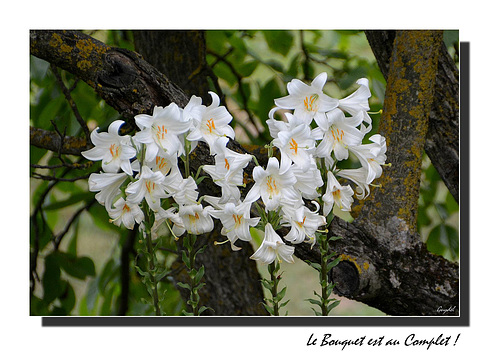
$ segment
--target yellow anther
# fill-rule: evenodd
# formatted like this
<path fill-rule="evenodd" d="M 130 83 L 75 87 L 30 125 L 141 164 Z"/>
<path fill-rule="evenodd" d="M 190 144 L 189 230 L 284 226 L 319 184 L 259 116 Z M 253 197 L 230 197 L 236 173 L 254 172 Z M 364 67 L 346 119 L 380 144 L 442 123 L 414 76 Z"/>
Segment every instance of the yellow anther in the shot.
<path fill-rule="evenodd" d="M 290 144 L 289 142 L 290 146 L 290 149 L 293 150 L 294 150 L 295 154 L 297 154 L 298 146 L 297 142 L 292 138 Z"/>
<path fill-rule="evenodd" d="M 215 125 L 213 119 L 214 118 L 210 118 L 207 122 L 206 124 L 210 133 L 212 133 L 212 130 L 215 130 Z"/>

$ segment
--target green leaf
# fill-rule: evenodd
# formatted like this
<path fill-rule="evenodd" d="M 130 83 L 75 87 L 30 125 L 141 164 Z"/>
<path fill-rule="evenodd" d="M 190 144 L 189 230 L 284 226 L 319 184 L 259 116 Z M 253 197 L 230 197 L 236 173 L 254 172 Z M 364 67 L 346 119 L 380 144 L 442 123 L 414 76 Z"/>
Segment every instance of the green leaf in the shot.
<path fill-rule="evenodd" d="M 45 267 L 43 276 L 42 281 L 43 290 L 44 292 L 43 297 L 43 301 L 48 304 L 54 300 L 62 294 L 64 286 L 60 278 L 60 269 L 59 260 L 57 256 L 57 252 L 52 253 L 45 257 Z"/>
<path fill-rule="evenodd" d="M 443 204 L 439 203 L 434 203 L 434 205 L 441 219 L 441 220 L 445 221 L 448 217 L 448 212 L 446 208 Z"/>
<path fill-rule="evenodd" d="M 272 286 L 270 282 L 269 281 L 265 279 L 261 279 L 261 282 L 264 287 L 268 290 L 270 291 L 272 290 Z"/>
<path fill-rule="evenodd" d="M 300 61 L 302 57 L 302 53 L 297 53 L 292 59 L 288 68 L 286 72 L 286 76 L 292 79 L 298 77 L 298 73 L 300 64 Z M 272 98 L 277 98 L 277 96 L 276 96 Z"/>
<path fill-rule="evenodd" d="M 263 305 L 270 315 L 274 315 L 274 311 L 273 307 L 271 307 L 268 305 L 264 303 L 261 304 Z"/>
<path fill-rule="evenodd" d="M 450 226 L 443 223 L 438 225 L 432 229 L 426 242 L 428 250 L 435 254 L 442 255 L 447 251 L 451 253 L 453 258 L 458 257 L 459 242 L 459 238 L 457 230 L 453 227 Z"/>
<path fill-rule="evenodd" d="M 294 43 L 294 38 L 293 34 L 289 31 L 283 30 L 267 30 L 262 32 L 270 50 L 277 53 L 281 54 L 285 57 L 287 55 Z"/>
<path fill-rule="evenodd" d="M 196 257 L 199 254 L 201 254 L 207 249 L 208 245 L 203 245 L 201 248 L 196 251 L 194 256 Z"/>
<path fill-rule="evenodd" d="M 279 307 L 280 308 L 281 308 L 287 305 L 290 301 L 291 300 L 287 300 L 286 302 L 280 304 Z"/>
<path fill-rule="evenodd" d="M 65 287 L 64 288 L 64 293 L 58 298 L 61 302 L 61 307 L 66 311 L 68 316 L 70 314 L 74 307 L 76 302 L 76 298 L 75 293 L 73 288 L 70 283 L 65 281 L 64 283 Z"/>
<path fill-rule="evenodd" d="M 201 266 L 201 267 L 197 272 L 193 280 L 193 281 L 195 285 L 199 284 L 204 275 L 205 271 L 204 266 Z"/>
<path fill-rule="evenodd" d="M 149 272 L 146 272 L 142 270 L 139 266 L 135 266 L 136 270 L 139 274 L 140 275 L 144 277 L 148 277 L 149 276 Z"/>
<path fill-rule="evenodd" d="M 325 257 L 327 261 L 331 260 L 336 254 L 337 256 L 337 252 L 331 252 L 333 253 L 329 254 Z"/>
<path fill-rule="evenodd" d="M 255 60 L 251 60 L 240 65 L 238 67 L 239 74 L 243 77 L 249 77 L 255 70 L 258 67 L 259 63 L 259 62 Z"/>
<path fill-rule="evenodd" d="M 113 279 L 119 275 L 119 266 L 117 262 L 112 258 L 108 260 L 108 261 L 105 265 L 99 276 L 98 281 L 98 288 L 100 293 L 103 294 L 105 293 L 108 283 L 112 281 Z"/>
<path fill-rule="evenodd" d="M 459 210 L 459 206 L 457 202 L 455 200 L 452 194 L 448 192 L 445 199 L 445 206 L 447 211 L 451 216 L 451 213 L 457 212 Z"/>
<path fill-rule="evenodd" d="M 160 282 L 164 277 L 168 275 L 169 271 L 166 269 L 165 269 L 162 271 L 157 275 L 155 277 L 156 282 Z"/>
<path fill-rule="evenodd" d="M 91 258 L 85 257 L 77 257 L 71 254 L 60 252 L 58 252 L 58 257 L 62 268 L 65 272 L 74 277 L 78 279 L 83 280 L 89 276 L 95 276 L 95 268 L 94 263 Z"/>
<path fill-rule="evenodd" d="M 329 242 L 331 242 L 342 239 L 342 237 L 339 237 L 333 236 L 329 238 L 328 241 Z"/>
<path fill-rule="evenodd" d="M 46 106 L 42 109 L 37 121 L 37 126 L 44 128 L 48 128 L 51 127 L 50 120 L 55 120 L 57 116 L 60 116 L 63 107 L 65 103 L 65 99 L 61 94 L 48 102 Z"/>
<path fill-rule="evenodd" d="M 183 250 L 181 254 L 182 258 L 182 260 L 184 263 L 187 269 L 191 269 L 190 261 L 188 256 L 185 250 Z"/>
<path fill-rule="evenodd" d="M 44 210 L 48 211 L 51 210 L 56 210 L 73 205 L 82 201 L 87 201 L 93 199 L 94 199 L 95 193 L 91 192 L 84 192 L 80 193 L 75 193 L 73 194 L 67 199 L 60 201 L 53 202 L 43 206 Z"/>
<path fill-rule="evenodd" d="M 97 306 L 98 294 L 98 279 L 91 279 L 91 280 L 88 284 L 87 294 L 85 297 L 86 301 L 79 304 L 82 309 L 82 305 L 85 305 L 87 311 L 91 312 L 92 315 L 95 314 Z M 79 315 L 83 315 L 82 313 Z"/>
<path fill-rule="evenodd" d="M 209 49 L 221 55 L 227 50 L 228 46 L 228 40 L 225 31 L 217 30 L 213 30 L 211 31 L 207 31 L 206 34 L 206 44 Z"/>
<path fill-rule="evenodd" d="M 286 285 L 276 296 L 275 298 L 276 302 L 277 302 L 281 301 L 286 293 Z"/>
<path fill-rule="evenodd" d="M 38 239 L 39 251 L 42 251 L 51 240 L 53 239 L 54 235 L 52 231 L 42 218 L 41 214 L 37 214 L 35 218 L 37 223 L 37 231 L 35 231 L 35 225 L 30 223 L 30 236 L 31 244 L 34 244 L 34 240 L 36 235 L 38 235 Z"/>
<path fill-rule="evenodd" d="M 209 310 L 213 312 L 215 312 L 215 310 L 209 307 L 203 306 L 201 306 L 198 311 L 198 314 L 201 315 L 204 311 Z"/>
<path fill-rule="evenodd" d="M 275 60 L 271 59 L 263 62 L 264 63 L 273 69 L 281 73 L 285 72 L 284 71 L 284 68 L 282 64 L 279 62 Z"/>
<path fill-rule="evenodd" d="M 196 180 L 196 184 L 199 185 L 204 179 L 208 177 L 209 176 L 201 176 Z"/>
<path fill-rule="evenodd" d="M 339 257 L 337 258 L 329 263 L 328 262 L 327 268 L 327 272 L 329 272 L 333 267 L 337 266 L 341 259 L 341 257 Z"/>
<path fill-rule="evenodd" d="M 306 261 L 308 264 L 316 270 L 320 272 L 321 270 L 321 265 L 318 263 L 307 261 Z"/>
<path fill-rule="evenodd" d="M 104 299 L 101 306 L 100 314 L 104 316 L 107 316 L 112 315 L 112 310 L 114 305 L 113 303 L 115 295 L 117 289 L 113 288 L 107 290 L 104 295 Z M 118 288 L 118 286 L 115 287 Z"/>
<path fill-rule="evenodd" d="M 321 305 L 322 305 L 320 301 L 313 299 L 309 298 L 304 300 L 309 302 L 309 303 L 317 305 L 321 307 Z"/>
<path fill-rule="evenodd" d="M 333 308 L 334 308 L 340 304 L 340 300 L 336 300 L 336 301 L 328 305 L 327 310 L 329 314 Z"/>
<path fill-rule="evenodd" d="M 181 282 L 177 282 L 177 285 L 182 288 L 189 290 L 191 290 L 191 286 L 189 284 Z"/>

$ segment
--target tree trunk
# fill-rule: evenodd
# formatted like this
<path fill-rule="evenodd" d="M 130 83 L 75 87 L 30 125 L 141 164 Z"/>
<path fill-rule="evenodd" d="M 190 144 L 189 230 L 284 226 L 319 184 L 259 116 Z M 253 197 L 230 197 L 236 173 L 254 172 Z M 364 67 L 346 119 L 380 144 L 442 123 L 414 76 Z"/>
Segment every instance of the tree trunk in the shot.
<path fill-rule="evenodd" d="M 440 43 L 438 65 L 435 90 L 429 120 L 429 124 L 425 144 L 425 150 L 431 161 L 456 201 L 459 202 L 459 79 L 458 70 L 444 43 Z M 365 31 L 367 37 L 382 73 L 386 79 L 388 79 L 390 60 L 396 31 L 380 31 Z"/>

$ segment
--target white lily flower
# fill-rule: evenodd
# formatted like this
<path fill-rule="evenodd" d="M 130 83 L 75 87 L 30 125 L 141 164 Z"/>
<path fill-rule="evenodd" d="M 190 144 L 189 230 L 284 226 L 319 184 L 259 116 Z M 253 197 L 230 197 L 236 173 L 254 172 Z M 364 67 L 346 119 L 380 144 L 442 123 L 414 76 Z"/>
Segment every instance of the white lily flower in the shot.
<path fill-rule="evenodd" d="M 168 155 L 160 150 L 157 155 L 153 161 L 146 161 L 145 164 L 154 172 L 160 172 L 166 176 L 164 180 L 161 184 L 166 191 L 170 194 L 176 193 L 179 187 L 179 183 L 183 180 L 182 174 L 177 164 L 177 155 Z"/>
<path fill-rule="evenodd" d="M 286 85 L 289 95 L 281 98 L 275 99 L 275 104 L 282 109 L 293 109 L 296 116 L 303 120 L 306 125 L 310 124 L 313 118 L 316 119 L 325 115 L 325 113 L 337 107 L 340 102 L 336 99 L 332 98 L 323 93 L 323 88 L 326 82 L 327 78 L 326 72 L 322 72 L 312 81 L 311 85 L 307 85 L 298 79 L 294 79 Z"/>
<path fill-rule="evenodd" d="M 295 165 L 291 165 L 291 169 L 295 176 L 297 180 L 293 187 L 306 199 L 312 200 L 319 197 L 318 187 L 322 187 L 324 183 L 322 179 L 320 170 L 317 167 L 315 159 L 311 158 L 311 163 L 308 171 L 304 171 L 299 167 Z"/>
<path fill-rule="evenodd" d="M 223 209 L 215 210 L 211 210 L 209 213 L 214 217 L 220 220 L 223 226 L 220 234 L 227 236 L 229 241 L 230 241 L 232 250 L 239 250 L 240 248 L 235 246 L 236 239 L 240 239 L 244 241 L 251 241 L 250 227 L 255 227 L 258 223 L 261 217 L 251 218 L 250 215 L 250 210 L 252 203 L 250 202 L 243 202 L 236 205 L 232 202 L 229 202 L 224 205 Z"/>
<path fill-rule="evenodd" d="M 330 213 L 334 205 L 338 206 L 342 211 L 350 211 L 353 201 L 352 197 L 354 193 L 352 189 L 349 185 L 343 186 L 339 183 L 334 174 L 330 171 L 328 171 L 327 176 L 327 188 L 325 193 L 322 197 L 324 203 L 323 208 L 323 213 L 326 217 Z"/>
<path fill-rule="evenodd" d="M 128 196 L 128 201 L 132 203 L 139 204 L 145 198 L 148 205 L 154 211 L 158 211 L 160 206 L 160 199 L 168 197 L 162 184 L 165 179 L 165 177 L 161 171 L 153 172 L 148 166 L 144 165 L 137 181 L 130 183 L 125 190 Z"/>
<path fill-rule="evenodd" d="M 362 120 L 362 114 L 360 111 L 356 116 L 347 118 L 341 110 L 337 109 L 327 113 L 327 118 L 326 122 L 318 121 L 318 128 L 313 130 L 317 131 L 321 130 L 323 134 L 322 140 L 316 149 L 315 155 L 318 157 L 329 157 L 333 151 L 335 158 L 340 161 L 348 158 L 349 154 L 348 150 L 350 147 L 360 145 L 364 136 L 362 132 L 356 128 Z"/>
<path fill-rule="evenodd" d="M 189 176 L 188 178 L 184 179 L 174 181 L 167 177 L 165 181 L 169 181 L 165 186 L 173 190 L 171 194 L 176 203 L 180 205 L 190 205 L 197 204 L 197 200 L 199 194 L 197 190 L 198 188 L 195 181 L 193 177 Z"/>
<path fill-rule="evenodd" d="M 315 239 L 315 233 L 320 226 L 324 226 L 326 223 L 325 217 L 315 212 L 313 212 L 303 204 L 291 206 L 286 205 L 282 206 L 283 212 L 282 224 L 290 227 L 290 232 L 283 238 L 286 240 L 294 244 L 302 243 L 308 237 L 308 243 L 314 243 Z"/>
<path fill-rule="evenodd" d="M 227 181 L 235 182 L 238 186 L 243 184 L 243 170 L 248 164 L 252 160 L 252 156 L 246 153 L 242 154 L 227 148 L 227 144 L 229 140 L 227 137 L 221 137 L 215 142 L 214 147 L 216 155 L 215 158 L 215 167 L 225 173 L 225 177 Z"/>
<path fill-rule="evenodd" d="M 369 195 L 370 191 L 369 184 L 367 180 L 368 171 L 367 168 L 362 166 L 362 167 L 354 169 L 344 169 L 337 172 L 337 176 L 345 178 L 350 180 L 356 184 L 356 197 L 361 200 L 365 198 Z"/>
<path fill-rule="evenodd" d="M 190 205 L 179 205 L 179 216 L 182 220 L 184 226 L 188 233 L 192 233 L 197 235 L 213 231 L 214 225 L 213 220 L 209 213 L 212 208 L 210 206 L 204 207 L 200 204 L 194 204 Z"/>
<path fill-rule="evenodd" d="M 198 141 L 203 140 L 209 145 L 211 155 L 215 154 L 214 143 L 220 137 L 226 136 L 234 139 L 235 134 L 233 129 L 229 124 L 233 118 L 224 106 L 219 106 L 220 100 L 216 93 L 212 92 L 208 92 L 212 97 L 212 102 L 210 106 L 206 107 L 202 105 L 198 104 L 195 109 L 191 109 L 191 111 L 193 118 L 190 131 L 186 138 L 193 143 L 192 148 L 196 147 Z"/>
<path fill-rule="evenodd" d="M 273 145 L 280 149 L 282 165 L 284 165 L 283 160 L 290 161 L 290 160 L 304 171 L 308 170 L 310 166 L 312 155 L 315 149 L 315 141 L 311 134 L 310 126 L 305 124 L 295 116 L 289 113 L 285 113 L 288 121 L 287 130 L 282 130 L 277 133 L 277 137 L 272 141 Z"/>
<path fill-rule="evenodd" d="M 370 137 L 371 144 L 364 144 L 357 146 L 351 148 L 351 150 L 356 156 L 364 167 L 367 169 L 367 173 L 366 182 L 369 184 L 375 179 L 381 176 L 383 170 L 381 166 L 386 163 L 385 162 L 387 158 L 386 155 L 387 146 L 386 148 L 386 140 L 383 136 L 376 134 Z"/>
<path fill-rule="evenodd" d="M 178 174 L 182 176 L 178 167 L 177 155 L 167 155 L 164 151 L 159 151 L 157 155 L 155 156 L 153 160 L 145 160 L 145 164 L 153 171 L 160 171 L 165 176 L 173 173 L 174 171 L 176 176 Z"/>
<path fill-rule="evenodd" d="M 115 200 L 121 193 L 120 188 L 127 178 L 127 173 L 92 173 L 89 178 L 88 184 L 89 186 L 89 191 L 94 192 L 98 192 L 95 197 L 98 202 L 106 207 L 109 212 Z"/>
<path fill-rule="evenodd" d="M 145 161 L 153 161 L 160 150 L 169 155 L 181 156 L 184 152 L 184 147 L 178 136 L 188 131 L 190 126 L 190 121 L 186 120 L 182 117 L 180 108 L 174 103 L 169 104 L 166 108 L 155 106 L 153 111 L 153 115 L 140 114 L 135 116 L 136 123 L 141 130 L 135 134 L 134 139 L 135 141 L 146 145 Z"/>
<path fill-rule="evenodd" d="M 133 176 L 130 160 L 136 156 L 136 150 L 131 144 L 130 136 L 119 136 L 119 127 L 125 122 L 121 120 L 116 120 L 109 125 L 108 132 L 97 133 L 99 128 L 97 128 L 91 132 L 91 140 L 95 147 L 89 150 L 82 152 L 82 156 L 90 160 L 95 161 L 102 160 L 102 167 L 104 172 L 117 173 L 120 168 L 129 175 Z"/>
<path fill-rule="evenodd" d="M 270 133 L 271 137 L 276 138 L 277 138 L 279 132 L 288 130 L 288 128 L 289 124 L 283 121 L 274 119 L 274 115 L 276 111 L 280 109 L 279 107 L 275 107 L 270 110 L 269 114 L 269 118 L 266 122 L 268 126 Z"/>
<path fill-rule="evenodd" d="M 124 200 L 121 196 L 114 204 L 114 208 L 111 208 L 108 212 L 111 218 L 111 220 L 115 225 L 119 226 L 123 223 L 126 228 L 132 230 L 136 221 L 139 225 L 144 219 L 144 213 L 138 205 Z"/>
<path fill-rule="evenodd" d="M 221 203 L 223 203 L 231 201 L 236 202 L 240 200 L 240 192 L 238 186 L 243 185 L 243 170 L 251 160 L 252 156 L 248 154 L 241 154 L 227 148 L 226 146 L 229 139 L 226 137 L 220 137 L 214 142 L 215 160 L 215 165 L 204 165 L 203 170 L 209 174 L 215 184 L 221 187 L 222 191 Z"/>
<path fill-rule="evenodd" d="M 360 130 L 365 134 L 371 130 L 371 125 L 372 121 L 370 117 L 367 112 L 370 110 L 368 100 L 371 96 L 368 79 L 364 78 L 360 78 L 356 83 L 361 86 L 353 93 L 347 97 L 339 100 L 339 108 L 353 116 L 355 116 L 359 112 L 363 112 L 363 119 L 368 125 L 365 129 L 364 125 Z"/>
<path fill-rule="evenodd" d="M 171 229 L 176 238 L 181 236 L 186 230 L 183 221 L 179 215 L 179 214 L 175 212 L 178 209 L 175 207 L 171 207 L 166 210 L 160 207 L 158 211 L 155 214 L 155 220 L 152 228 L 152 232 L 157 232 L 158 228 L 168 219 L 172 224 Z"/>
<path fill-rule="evenodd" d="M 267 223 L 265 227 L 264 239 L 260 246 L 250 258 L 261 262 L 264 264 L 269 264 L 275 261 L 277 257 L 279 261 L 283 260 L 289 263 L 293 263 L 295 261 L 293 259 L 294 247 L 286 245 L 282 240 L 280 236 L 275 232 L 271 224 Z"/>
<path fill-rule="evenodd" d="M 277 209 L 281 203 L 292 203 L 297 201 L 301 201 L 301 195 L 295 190 L 294 185 L 297 181 L 291 169 L 291 165 L 283 165 L 280 167 L 278 160 L 272 156 L 268 162 L 267 167 L 265 170 L 260 166 L 256 166 L 253 171 L 253 178 L 255 183 L 246 195 L 245 202 L 255 202 L 261 197 L 266 207 L 266 211 L 271 211 Z"/>

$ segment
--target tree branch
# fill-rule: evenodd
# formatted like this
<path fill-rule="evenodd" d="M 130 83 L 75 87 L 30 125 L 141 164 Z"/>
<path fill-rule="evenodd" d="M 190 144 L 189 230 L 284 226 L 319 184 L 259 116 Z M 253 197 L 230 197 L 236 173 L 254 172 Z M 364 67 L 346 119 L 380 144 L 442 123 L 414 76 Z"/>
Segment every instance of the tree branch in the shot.
<path fill-rule="evenodd" d="M 155 105 L 167 106 L 173 101 L 182 107 L 186 105 L 189 99 L 177 85 L 170 81 L 157 69 L 142 59 L 140 55 L 135 52 L 119 48 L 111 47 L 78 31 L 45 31 L 31 30 L 30 35 L 30 53 L 74 74 L 83 80 L 92 88 L 111 106 L 121 113 L 126 120 L 132 125 L 134 116 L 141 113 L 150 113 Z"/>
<path fill-rule="evenodd" d="M 54 131 L 48 131 L 43 129 L 32 127 L 30 125 L 30 144 L 37 147 L 63 154 L 80 156 L 82 151 L 89 150 L 92 146 L 85 138 L 69 136 L 61 136 L 60 134 Z"/>

